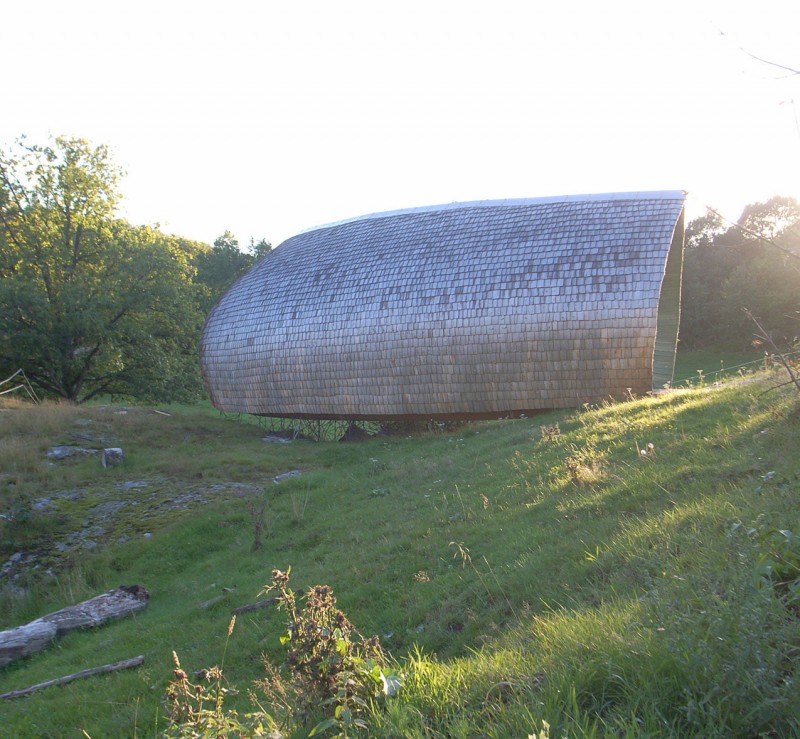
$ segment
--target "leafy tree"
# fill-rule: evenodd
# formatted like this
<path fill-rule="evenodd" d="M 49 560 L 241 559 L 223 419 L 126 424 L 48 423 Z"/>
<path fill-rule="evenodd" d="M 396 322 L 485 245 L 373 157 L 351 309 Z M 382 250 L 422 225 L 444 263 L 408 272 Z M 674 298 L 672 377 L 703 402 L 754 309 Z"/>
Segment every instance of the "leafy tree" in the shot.
<path fill-rule="evenodd" d="M 778 346 L 788 346 L 794 343 L 800 334 L 800 227 L 800 206 L 792 200 L 793 212 L 784 205 L 779 206 L 786 216 L 768 212 L 764 220 L 752 221 L 746 236 L 746 244 L 749 248 L 748 259 L 737 264 L 723 284 L 722 293 L 734 324 L 749 342 L 757 329 L 745 311 L 751 312 L 762 323 Z M 768 234 L 765 240 L 758 237 L 759 233 Z M 778 218 L 785 221 L 775 223 Z"/>
<path fill-rule="evenodd" d="M 790 343 L 800 332 L 800 204 L 790 198 L 774 197 L 767 201 L 746 206 L 737 224 L 724 228 L 721 218 L 713 212 L 691 222 L 687 227 L 681 336 L 684 346 L 696 348 L 711 346 L 741 349 L 749 345 L 755 329 L 743 310 L 747 308 L 762 320 L 778 341 Z"/>
<path fill-rule="evenodd" d="M 259 260 L 272 251 L 272 244 L 263 238 L 256 242 L 251 238 L 248 250 L 253 256 L 255 261 Z"/>
<path fill-rule="evenodd" d="M 724 254 L 721 249 L 714 248 L 717 239 L 725 231 L 721 217 L 713 211 L 709 211 L 706 215 L 691 221 L 687 226 L 685 234 L 685 249 L 682 296 L 680 338 L 682 346 L 692 348 L 702 347 L 708 343 L 709 335 L 713 334 L 713 327 L 718 326 L 724 321 L 724 309 L 719 298 L 719 291 L 712 288 L 713 285 L 720 285 L 732 267 L 725 265 Z"/>
<path fill-rule="evenodd" d="M 740 230 L 749 237 L 753 238 L 773 240 L 785 237 L 789 229 L 800 222 L 800 204 L 792 198 L 779 196 L 775 196 L 765 202 L 746 205 L 737 223 Z"/>
<path fill-rule="evenodd" d="M 135 227 L 114 217 L 120 173 L 105 146 L 93 147 L 82 139 L 56 138 L 48 147 L 28 146 L 22 139 L 15 149 L 0 153 L 0 370 L 24 369 L 33 383 L 53 395 L 80 402 L 105 392 L 161 399 L 169 397 L 185 399 L 199 394 L 201 386 L 196 357 L 196 342 L 202 317 L 194 295 L 192 261 L 202 247 L 147 227 Z"/>
<path fill-rule="evenodd" d="M 200 286 L 198 292 L 201 305 L 206 313 L 210 310 L 235 280 L 252 266 L 256 260 L 266 255 L 273 248 L 264 238 L 255 244 L 251 238 L 250 248 L 246 252 L 240 249 L 238 240 L 227 230 L 215 240 L 212 248 L 198 254 L 195 260 L 197 272 L 196 280 Z"/>

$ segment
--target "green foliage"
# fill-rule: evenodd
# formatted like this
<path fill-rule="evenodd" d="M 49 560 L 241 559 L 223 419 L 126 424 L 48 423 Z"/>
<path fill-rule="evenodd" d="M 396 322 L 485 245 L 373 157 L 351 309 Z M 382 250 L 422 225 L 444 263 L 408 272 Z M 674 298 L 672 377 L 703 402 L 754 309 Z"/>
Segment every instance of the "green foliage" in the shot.
<path fill-rule="evenodd" d="M 758 585 L 771 587 L 790 606 L 800 609 L 800 536 L 789 530 L 771 528 L 758 537 L 761 551 L 756 562 L 755 573 Z"/>
<path fill-rule="evenodd" d="M 290 569 L 285 572 L 273 570 L 271 584 L 263 593 L 276 592 L 278 608 L 285 611 L 289 619 L 281 642 L 287 649 L 285 661 L 298 700 L 295 710 L 304 723 L 322 707 L 327 716 L 313 727 L 308 736 L 319 735 L 334 727 L 340 736 L 347 736 L 349 730 L 367 729 L 366 719 L 379 699 L 395 690 L 399 683 L 398 677 L 387 670 L 387 659 L 376 637 L 366 639 L 359 634 L 341 611 L 336 608 L 336 600 L 329 586 L 314 586 L 307 591 L 302 608 L 298 606 L 295 594 L 289 586 Z"/>
<path fill-rule="evenodd" d="M 18 145 L 17 150 L 0 154 L 0 374 L 23 368 L 32 382 L 50 395 L 81 402 L 101 394 L 118 394 L 150 399 L 190 400 L 198 396 L 202 387 L 196 360 L 197 340 L 203 318 L 195 299 L 192 260 L 200 246 L 147 227 L 136 227 L 114 218 L 119 172 L 105 147 L 92 147 L 81 139 L 57 138 L 49 147 Z"/>
<path fill-rule="evenodd" d="M 38 542 L 51 536 L 57 524 L 51 517 L 46 517 L 34 509 L 31 497 L 23 493 L 18 493 L 6 502 L 0 498 L 0 558 L 4 552 L 13 553 L 19 551 L 24 551 Z"/>
<path fill-rule="evenodd" d="M 686 247 L 682 295 L 681 340 L 686 348 L 695 349 L 712 346 L 724 346 L 740 349 L 746 348 L 753 340 L 754 328 L 742 309 L 747 309 L 760 319 L 777 341 L 784 346 L 790 345 L 800 332 L 800 204 L 791 198 L 775 197 L 765 202 L 747 205 L 736 225 L 725 228 L 721 218 L 712 212 L 689 223 L 686 230 Z"/>
<path fill-rule="evenodd" d="M 185 739 L 213 739 L 230 736 L 249 737 L 276 737 L 273 719 L 261 709 L 240 717 L 238 711 L 225 707 L 224 700 L 232 691 L 224 685 L 222 668 L 216 666 L 200 671 L 197 683 L 191 683 L 188 675 L 182 668 L 177 654 L 173 651 L 172 655 L 175 666 L 173 677 L 166 689 L 168 726 L 164 736 Z M 235 615 L 228 626 L 228 640 L 232 634 L 235 623 Z"/>
<path fill-rule="evenodd" d="M 336 600 L 328 586 L 316 586 L 308 590 L 303 607 L 298 607 L 294 592 L 289 588 L 289 571 L 273 570 L 272 583 L 262 594 L 275 591 L 278 609 L 286 612 L 290 619 L 280 641 L 287 649 L 284 665 L 288 670 L 288 681 L 276 674 L 268 664 L 270 677 L 259 682 L 269 698 L 280 707 L 290 710 L 304 726 L 323 713 L 326 717 L 315 722 L 307 736 L 320 736 L 332 729 L 337 729 L 337 736 L 348 736 L 349 732 L 368 729 L 366 719 L 374 710 L 379 699 L 399 689 L 400 678 L 386 669 L 387 661 L 376 636 L 368 640 L 360 636 L 341 611 L 335 608 Z M 166 690 L 169 724 L 166 735 L 177 737 L 213 737 L 234 734 L 242 737 L 279 736 L 274 719 L 261 708 L 240 718 L 238 711 L 224 706 L 225 697 L 236 692 L 224 686 L 222 669 L 216 666 L 199 672 L 199 682 L 193 684 L 180 664 L 177 654 L 173 650 L 174 672 Z M 232 634 L 236 620 L 234 615 L 228 627 L 228 640 Z"/>
<path fill-rule="evenodd" d="M 245 492 L 242 496 L 244 505 L 249 515 L 253 530 L 253 537 L 252 550 L 255 551 L 262 549 L 263 545 L 262 537 L 264 533 L 264 528 L 269 505 L 269 501 L 263 489 L 255 489 L 257 490 Z"/>
<path fill-rule="evenodd" d="M 692 351 L 679 350 L 676 360 L 675 376 L 672 387 L 702 387 L 703 385 L 716 383 L 736 377 L 741 378 L 746 375 L 759 372 L 770 366 L 770 360 L 761 352 L 756 352 L 752 350 L 739 352 L 714 350 Z"/>
<path fill-rule="evenodd" d="M 196 280 L 203 310 L 207 314 L 233 282 L 253 265 L 256 260 L 261 258 L 271 251 L 271 245 L 263 238 L 256 244 L 252 240 L 248 251 L 241 251 L 237 238 L 227 231 L 215 240 L 212 248 L 198 253 L 193 261 L 197 271 Z"/>

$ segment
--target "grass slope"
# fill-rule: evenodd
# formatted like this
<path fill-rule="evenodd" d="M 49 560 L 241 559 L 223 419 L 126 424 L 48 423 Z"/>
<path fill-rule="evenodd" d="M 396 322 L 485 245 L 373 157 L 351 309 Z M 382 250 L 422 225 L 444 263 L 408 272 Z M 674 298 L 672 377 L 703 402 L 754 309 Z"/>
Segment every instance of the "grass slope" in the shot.
<path fill-rule="evenodd" d="M 764 392 L 776 378 L 691 390 L 525 420 L 477 423 L 446 433 L 409 437 L 377 437 L 361 443 L 264 443 L 262 429 L 198 409 L 171 408 L 169 417 L 144 409 L 7 406 L 0 414 L 0 499 L 6 518 L 0 537 L 6 556 L 19 551 L 39 551 L 39 570 L 5 587 L 0 608 L 1 629 L 123 583 L 144 585 L 152 594 L 148 608 L 134 618 L 66 637 L 48 650 L 0 670 L 0 693 L 144 653 L 145 667 L 73 683 L 0 705 L 0 734 L 11 736 L 152 736 L 164 727 L 162 699 L 172 670 L 171 649 L 190 672 L 221 660 L 231 609 L 256 600 L 273 567 L 292 567 L 294 588 L 329 583 L 348 616 L 364 634 L 378 633 L 405 673 L 404 689 L 373 716 L 370 736 L 522 737 L 549 730 L 552 736 L 796 736 L 800 728 L 798 609 L 780 588 L 758 586 L 772 528 L 800 532 L 800 428 L 795 399 L 787 391 Z M 279 664 L 281 615 L 260 610 L 240 617 L 226 650 L 225 674 L 242 692 L 230 705 L 248 707 L 245 688 L 264 674 L 262 654 Z M 103 470 L 95 456 L 46 465 L 46 449 L 82 434 L 100 446 L 112 440 L 127 452 L 122 466 Z M 265 547 L 255 552 L 248 500 L 267 500 Z M 71 535 L 89 525 L 95 546 L 89 550 Z M 302 474 L 274 485 L 272 478 L 292 469 Z"/>

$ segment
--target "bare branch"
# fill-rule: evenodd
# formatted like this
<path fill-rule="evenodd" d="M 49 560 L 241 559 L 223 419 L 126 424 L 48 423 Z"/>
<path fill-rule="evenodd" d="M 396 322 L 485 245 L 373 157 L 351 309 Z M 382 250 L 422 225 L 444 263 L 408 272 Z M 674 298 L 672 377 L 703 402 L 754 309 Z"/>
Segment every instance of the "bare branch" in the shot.
<path fill-rule="evenodd" d="M 706 206 L 708 210 L 720 217 L 724 221 L 746 234 L 779 250 L 788 256 L 800 261 L 800 255 L 768 238 L 738 223 L 731 221 L 723 216 L 717 211 L 709 206 Z"/>
<path fill-rule="evenodd" d="M 0 699 L 4 699 L 9 700 L 25 696 L 42 689 L 53 686 L 66 684 L 74 680 L 110 672 L 137 667 L 144 663 L 144 656 L 141 655 L 134 658 L 85 670 L 62 677 L 46 681 L 24 689 L 13 691 L 0 695 Z"/>
<path fill-rule="evenodd" d="M 752 53 L 741 47 L 740 48 L 743 52 L 752 58 L 762 63 L 782 69 L 791 73 L 791 75 L 800 75 L 800 70 L 789 67 L 758 56 Z"/>
<path fill-rule="evenodd" d="M 774 350 L 779 361 L 787 371 L 791 381 L 797 388 L 800 393 L 800 379 L 795 375 L 789 362 L 785 355 L 779 349 L 770 335 L 755 316 L 749 309 L 744 309 L 747 316 L 757 327 L 761 333 L 756 337 L 767 342 Z"/>

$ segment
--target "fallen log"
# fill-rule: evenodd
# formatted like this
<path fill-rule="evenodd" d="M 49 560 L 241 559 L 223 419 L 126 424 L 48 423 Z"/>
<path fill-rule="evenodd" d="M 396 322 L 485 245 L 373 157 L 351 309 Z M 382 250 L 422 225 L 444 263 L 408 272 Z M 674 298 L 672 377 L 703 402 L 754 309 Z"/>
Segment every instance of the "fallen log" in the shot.
<path fill-rule="evenodd" d="M 146 606 L 149 599 L 149 593 L 142 587 L 138 585 L 119 587 L 88 600 L 44 616 L 40 620 L 56 624 L 58 636 L 75 629 L 98 626 L 112 619 L 123 617 L 142 609 Z"/>
<path fill-rule="evenodd" d="M 269 606 L 280 599 L 276 596 L 260 601 L 235 608 L 231 611 L 235 615 L 245 613 Z"/>
<path fill-rule="evenodd" d="M 24 689 L 12 691 L 4 694 L 0 694 L 0 699 L 13 699 L 25 696 L 42 689 L 57 685 L 62 685 L 75 680 L 99 674 L 131 668 L 140 666 L 144 661 L 144 656 L 141 655 L 134 658 L 85 670 L 62 677 L 43 682 Z"/>
<path fill-rule="evenodd" d="M 222 594 L 218 595 L 200 603 L 199 606 L 201 608 L 206 609 L 218 602 L 222 600 L 229 594 L 234 591 L 236 586 L 235 585 L 231 587 L 222 587 Z"/>
<path fill-rule="evenodd" d="M 25 625 L 8 630 L 0 632 L 0 667 L 13 661 L 44 649 L 50 645 L 57 633 L 57 628 L 55 624 L 38 619 Z"/>
<path fill-rule="evenodd" d="M 144 608 L 147 604 L 149 595 L 145 589 L 138 585 L 120 587 L 80 603 L 46 615 L 28 624 L 0 632 L 0 667 L 20 658 L 39 651 L 47 647 L 55 637 L 76 629 L 98 626 L 112 619 L 124 617 Z"/>

